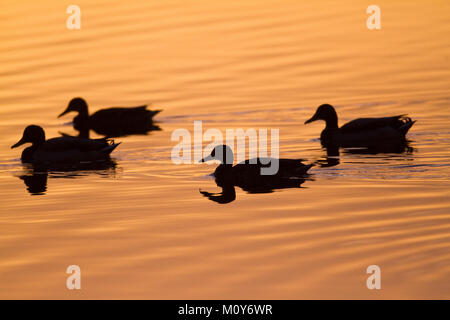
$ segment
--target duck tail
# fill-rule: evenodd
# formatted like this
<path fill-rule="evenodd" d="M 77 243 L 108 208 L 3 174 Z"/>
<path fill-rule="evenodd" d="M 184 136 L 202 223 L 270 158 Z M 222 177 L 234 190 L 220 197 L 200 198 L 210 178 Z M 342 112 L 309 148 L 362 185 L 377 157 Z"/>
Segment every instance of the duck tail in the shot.
<path fill-rule="evenodd" d="M 163 110 L 147 110 L 147 116 L 150 120 L 152 118 L 157 114 L 159 113 Z"/>
<path fill-rule="evenodd" d="M 414 124 L 416 121 L 415 119 L 414 122 L 411 118 L 407 117 L 405 117 L 404 120 L 404 124 L 403 124 L 397 129 L 405 136 L 409 130 Z"/>
<path fill-rule="evenodd" d="M 112 143 L 112 144 L 107 146 L 100 150 L 100 152 L 106 154 L 104 155 L 109 155 L 117 146 L 121 144 L 121 142 L 117 143 Z"/>
<path fill-rule="evenodd" d="M 314 166 L 314 164 L 309 164 L 307 165 L 303 165 L 297 169 L 297 172 L 301 174 L 306 174 L 308 170 Z"/>

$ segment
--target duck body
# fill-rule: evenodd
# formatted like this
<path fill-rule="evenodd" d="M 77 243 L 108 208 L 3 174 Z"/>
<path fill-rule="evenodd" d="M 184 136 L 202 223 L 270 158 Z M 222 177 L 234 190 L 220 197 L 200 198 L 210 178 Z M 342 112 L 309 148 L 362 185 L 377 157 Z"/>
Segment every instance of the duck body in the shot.
<path fill-rule="evenodd" d="M 299 188 L 304 182 L 308 171 L 313 165 L 307 165 L 303 164 L 301 159 L 285 159 L 263 158 L 256 158 L 244 161 L 233 166 L 233 152 L 227 145 L 219 145 L 214 148 L 209 156 L 202 159 L 201 162 L 205 162 L 211 160 L 218 160 L 222 163 L 216 169 L 214 173 L 215 181 L 218 187 L 222 188 L 222 192 L 218 193 L 212 193 L 200 190 L 200 193 L 212 201 L 222 204 L 230 203 L 236 199 L 235 186 L 239 187 L 249 193 L 271 193 L 274 189 Z M 263 169 L 269 169 L 274 162 L 278 162 L 278 170 L 269 174 L 262 174 Z"/>
<path fill-rule="evenodd" d="M 24 149 L 22 153 L 21 159 L 23 163 L 29 163 L 46 165 L 59 164 L 76 164 L 102 161 L 110 159 L 109 154 L 119 145 L 107 139 L 89 139 L 70 137 L 61 137 L 45 140 L 45 132 L 40 126 L 30 125 L 25 130 L 22 139 L 10 148 L 15 148 L 26 143 L 31 143 L 32 145 Z"/>
<path fill-rule="evenodd" d="M 215 169 L 214 176 L 219 179 L 227 179 L 232 178 L 233 183 L 238 186 L 251 183 L 258 184 L 265 181 L 274 181 L 285 178 L 287 179 L 295 177 L 300 177 L 306 174 L 308 170 L 313 166 L 311 165 L 306 165 L 302 163 L 302 159 L 284 159 L 262 158 L 256 158 L 247 160 L 232 166 L 225 164 L 221 164 Z M 278 161 L 279 168 L 276 174 L 271 175 L 269 174 L 266 175 L 262 174 L 262 169 L 270 167 L 271 163 L 275 162 Z"/>
<path fill-rule="evenodd" d="M 152 130 L 157 130 L 152 118 L 162 110 L 148 110 L 146 105 L 135 107 L 115 107 L 99 110 L 89 116 L 87 103 L 81 98 L 73 98 L 70 102 L 66 110 L 57 117 L 60 117 L 70 112 L 78 112 L 78 115 L 74 117 L 73 122 L 74 128 L 81 132 L 85 132 L 91 129 L 99 134 L 111 137 L 133 134 L 144 134 Z"/>
<path fill-rule="evenodd" d="M 111 144 L 105 139 L 88 139 L 69 137 L 57 137 L 48 140 L 37 148 L 30 147 L 26 148 L 35 151 L 32 153 L 24 149 L 25 157 L 23 155 L 21 160 L 26 160 L 23 162 L 42 163 L 69 163 L 92 162 L 105 160 L 109 158 L 109 154 L 113 151 L 118 144 Z"/>
<path fill-rule="evenodd" d="M 324 120 L 326 123 L 326 127 L 322 132 L 320 137 L 322 145 L 327 146 L 352 147 L 373 147 L 406 144 L 406 134 L 415 122 L 410 118 L 403 115 L 389 117 L 373 118 L 359 118 L 351 121 L 338 128 L 338 121 L 335 109 L 331 105 L 325 104 L 319 107 L 313 117 L 305 122 L 305 124 L 318 120 Z"/>
<path fill-rule="evenodd" d="M 264 193 L 271 192 L 275 189 L 296 188 L 300 186 L 305 181 L 304 178 L 308 170 L 314 165 L 304 165 L 301 160 L 285 159 L 278 159 L 280 167 L 276 175 L 261 175 L 261 168 L 268 167 L 266 164 L 251 164 L 250 160 L 236 165 L 229 170 L 222 170 L 219 165 L 214 174 L 217 184 L 223 184 L 223 181 L 231 180 L 230 183 L 250 193 Z"/>

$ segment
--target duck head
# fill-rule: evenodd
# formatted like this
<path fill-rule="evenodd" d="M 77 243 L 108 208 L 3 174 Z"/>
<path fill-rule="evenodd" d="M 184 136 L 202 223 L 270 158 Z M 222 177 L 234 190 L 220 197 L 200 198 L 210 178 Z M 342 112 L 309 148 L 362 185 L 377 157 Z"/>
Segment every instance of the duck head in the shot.
<path fill-rule="evenodd" d="M 83 99 L 78 97 L 73 99 L 69 102 L 69 103 L 65 111 L 61 113 L 58 117 L 59 118 L 70 112 L 77 112 L 81 115 L 86 116 L 88 115 L 88 107 L 86 101 Z"/>
<path fill-rule="evenodd" d="M 217 145 L 212 151 L 210 155 L 200 160 L 200 162 L 204 162 L 213 160 L 217 160 L 221 162 L 222 165 L 228 165 L 232 166 L 234 161 L 234 157 L 233 152 L 229 146 L 225 145 Z"/>
<path fill-rule="evenodd" d="M 23 136 L 17 143 L 10 147 L 12 148 L 10 149 L 18 147 L 26 143 L 32 143 L 33 146 L 38 146 L 45 142 L 45 133 L 43 129 L 39 126 L 35 125 L 31 125 L 27 127 L 26 127 L 24 131 Z"/>
<path fill-rule="evenodd" d="M 322 104 L 317 108 L 316 112 L 309 120 L 305 121 L 305 124 L 307 124 L 317 120 L 322 120 L 326 122 L 327 129 L 328 128 L 337 128 L 338 126 L 338 119 L 337 114 L 333 106 L 332 106 L 328 104 Z"/>

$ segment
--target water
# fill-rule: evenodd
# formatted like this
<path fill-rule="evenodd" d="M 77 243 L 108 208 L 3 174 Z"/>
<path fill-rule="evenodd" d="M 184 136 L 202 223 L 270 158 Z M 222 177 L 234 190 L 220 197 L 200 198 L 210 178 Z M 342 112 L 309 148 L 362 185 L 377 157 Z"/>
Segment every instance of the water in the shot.
<path fill-rule="evenodd" d="M 382 12 L 382 30 L 370 31 L 365 27 L 366 1 L 308 3 L 301 1 L 124 1 L 78 1 L 82 14 L 82 30 L 66 30 L 66 4 L 57 0 L 30 2 L 3 1 L 0 23 L 0 194 L 0 298 L 334 298 L 450 298 L 450 176 L 449 1 L 377 2 Z M 193 120 L 203 120 L 203 129 L 274 128 L 280 129 L 280 157 L 303 158 L 316 165 L 300 188 L 276 190 L 271 193 L 251 194 L 237 188 L 235 200 L 225 205 L 210 201 L 198 191 L 220 192 L 210 175 L 215 165 L 174 165 L 170 160 L 172 131 L 184 127 L 193 134 Z M 92 112 L 104 106 L 130 106 L 152 103 L 152 108 L 165 110 L 157 116 L 161 130 L 146 135 L 117 138 L 123 143 L 112 153 L 117 166 L 108 169 L 77 172 L 34 172 L 20 164 L 20 150 L 9 147 L 20 139 L 24 126 L 34 123 L 44 127 L 49 138 L 61 132 L 76 134 L 70 125 L 71 116 L 56 118 L 75 95 L 86 98 Z M 384 116 L 408 113 L 417 122 L 408 135 L 411 148 L 399 153 L 364 154 L 342 150 L 339 157 L 328 159 L 318 140 L 323 123 L 302 125 L 322 102 L 336 105 L 341 124 L 358 116 Z M 66 290 L 66 268 L 74 263 L 82 269 L 82 291 Z M 371 291 L 366 288 L 366 267 L 375 264 L 382 269 L 382 291 Z M 31 189 L 23 182 L 30 181 L 37 189 Z"/>

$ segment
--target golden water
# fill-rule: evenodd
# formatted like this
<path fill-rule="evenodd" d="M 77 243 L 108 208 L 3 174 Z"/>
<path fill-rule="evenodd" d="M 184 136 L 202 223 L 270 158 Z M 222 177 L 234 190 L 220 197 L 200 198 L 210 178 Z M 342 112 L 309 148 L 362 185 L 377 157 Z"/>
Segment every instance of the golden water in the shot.
<path fill-rule="evenodd" d="M 0 298 L 288 298 L 450 298 L 450 148 L 450 1 L 380 1 L 382 30 L 370 32 L 366 26 L 368 1 L 241 0 L 151 1 L 76 1 L 82 10 L 82 30 L 67 30 L 67 2 L 54 0 L 32 1 L 3 0 L 0 16 Z M 402 153 L 366 154 L 341 152 L 338 166 L 313 167 L 311 178 L 298 188 L 252 195 L 238 189 L 235 202 L 220 205 L 202 196 L 198 189 L 220 192 L 210 175 L 214 165 L 174 165 L 170 160 L 171 132 L 179 127 L 193 131 L 193 120 L 203 120 L 204 130 L 211 128 L 280 128 L 280 157 L 302 157 L 310 163 L 327 160 L 318 140 L 323 124 L 302 125 L 322 102 L 336 105 L 342 123 L 359 116 L 384 116 L 408 113 L 417 122 L 408 134 L 413 149 Z M 164 112 L 157 116 L 162 130 L 147 135 L 118 138 L 122 143 L 113 154 L 118 166 L 110 170 L 49 174 L 45 194 L 31 195 L 20 177 L 31 173 L 20 164 L 20 150 L 8 148 L 19 139 L 25 126 L 34 123 L 44 127 L 49 138 L 61 132 L 74 134 L 69 117 L 55 118 L 75 95 L 86 98 L 92 111 L 102 107 L 150 103 Z M 65 269 L 72 264 L 82 267 L 82 290 L 67 290 Z M 366 289 L 366 267 L 373 264 L 382 267 L 382 290 Z"/>

